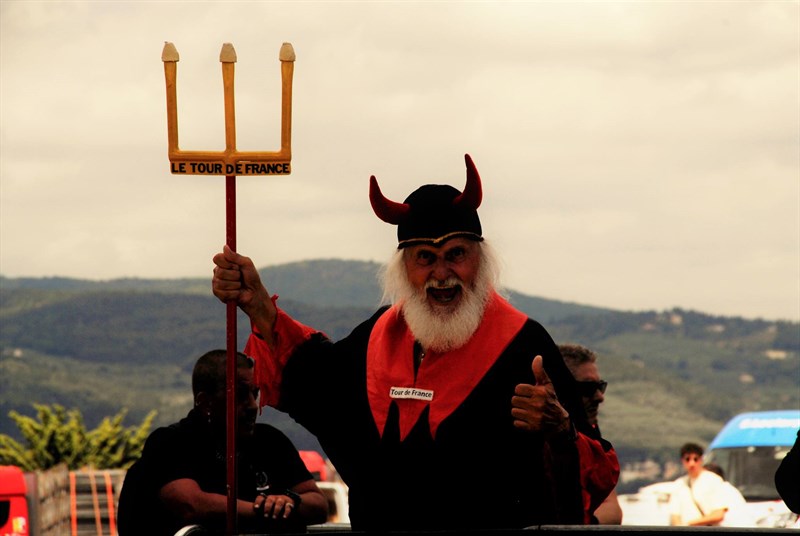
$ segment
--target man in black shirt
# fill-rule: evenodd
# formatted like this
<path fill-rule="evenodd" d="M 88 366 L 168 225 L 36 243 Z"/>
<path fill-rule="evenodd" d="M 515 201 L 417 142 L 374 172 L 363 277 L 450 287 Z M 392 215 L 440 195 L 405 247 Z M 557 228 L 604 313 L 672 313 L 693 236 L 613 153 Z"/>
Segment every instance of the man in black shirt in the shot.
<path fill-rule="evenodd" d="M 192 376 L 194 407 L 180 422 L 155 430 L 148 438 L 141 458 L 128 470 L 120 496 L 118 528 L 120 536 L 173 534 L 183 526 L 197 524 L 212 530 L 222 530 L 226 525 L 227 501 L 225 410 L 225 350 L 215 350 L 202 355 L 195 365 Z M 263 532 L 303 532 L 308 524 L 323 523 L 327 517 L 327 501 L 308 471 L 294 446 L 282 432 L 266 424 L 256 424 L 259 392 L 253 381 L 253 360 L 239 352 L 237 359 L 237 511 L 240 530 Z"/>

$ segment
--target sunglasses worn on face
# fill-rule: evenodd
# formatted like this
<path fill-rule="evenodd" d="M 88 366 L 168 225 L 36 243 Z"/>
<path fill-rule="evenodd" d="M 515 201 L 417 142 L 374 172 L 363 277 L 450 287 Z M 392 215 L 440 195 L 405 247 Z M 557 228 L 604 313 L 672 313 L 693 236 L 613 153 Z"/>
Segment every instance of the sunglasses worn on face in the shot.
<path fill-rule="evenodd" d="M 686 455 L 681 459 L 684 461 L 700 461 L 701 458 L 699 456 L 695 455 Z"/>
<path fill-rule="evenodd" d="M 608 383 L 605 381 L 601 380 L 599 381 L 581 381 L 577 382 L 579 393 L 584 397 L 590 397 L 594 396 L 595 392 L 599 390 L 601 393 L 605 393 Z"/>

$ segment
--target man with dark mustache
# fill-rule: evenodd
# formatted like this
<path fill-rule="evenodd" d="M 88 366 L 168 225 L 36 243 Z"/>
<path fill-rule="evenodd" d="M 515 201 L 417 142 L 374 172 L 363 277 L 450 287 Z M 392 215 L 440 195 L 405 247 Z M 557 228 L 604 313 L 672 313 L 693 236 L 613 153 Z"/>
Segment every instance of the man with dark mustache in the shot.
<path fill-rule="evenodd" d="M 559 344 L 559 350 L 566 364 L 576 381 L 582 398 L 588 421 L 591 426 L 599 429 L 598 418 L 600 405 L 605 399 L 604 394 L 607 387 L 607 382 L 601 379 L 597 363 L 597 356 L 593 351 L 581 345 L 575 344 Z M 593 512 L 598 524 L 611 525 L 621 525 L 623 514 L 617 495 L 616 490 L 612 490 L 603 503 Z"/>
<path fill-rule="evenodd" d="M 492 249 L 484 240 L 477 209 L 483 199 L 480 178 L 471 157 L 466 156 L 467 182 L 463 193 L 448 185 L 424 185 L 400 204 L 384 197 L 372 176 L 369 198 L 377 217 L 398 227 L 398 249 L 383 271 L 384 294 L 394 305 L 382 308 L 339 343 L 292 319 L 274 303 L 251 260 L 226 248 L 214 257 L 213 293 L 222 301 L 234 301 L 249 317 L 254 331 L 245 350 L 257 360 L 257 380 L 271 396 L 261 401 L 288 413 L 316 436 L 350 489 L 350 518 L 354 530 L 454 530 L 517 528 L 542 524 L 579 524 L 589 522 L 592 513 L 616 483 L 619 467 L 613 450 L 588 423 L 575 382 L 545 328 L 510 305 L 497 291 L 498 263 Z"/>

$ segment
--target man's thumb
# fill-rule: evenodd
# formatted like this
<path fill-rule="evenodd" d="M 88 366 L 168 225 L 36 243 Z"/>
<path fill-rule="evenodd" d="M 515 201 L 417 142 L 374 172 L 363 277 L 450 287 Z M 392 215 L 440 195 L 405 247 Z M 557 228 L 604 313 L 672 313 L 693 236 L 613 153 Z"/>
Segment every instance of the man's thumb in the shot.
<path fill-rule="evenodd" d="M 532 363 L 532 370 L 534 374 L 537 385 L 542 385 L 551 384 L 552 382 L 546 372 L 543 365 L 543 359 L 541 355 L 537 355 L 534 359 Z"/>
<path fill-rule="evenodd" d="M 241 264 L 242 260 L 242 256 L 232 249 L 226 243 L 223 247 L 223 253 L 226 260 L 232 263 Z"/>

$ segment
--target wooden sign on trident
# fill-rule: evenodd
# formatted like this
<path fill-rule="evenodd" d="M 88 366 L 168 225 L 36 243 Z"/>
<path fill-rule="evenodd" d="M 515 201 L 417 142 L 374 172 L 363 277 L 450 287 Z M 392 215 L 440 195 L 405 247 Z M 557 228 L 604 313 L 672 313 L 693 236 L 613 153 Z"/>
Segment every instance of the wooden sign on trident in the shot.
<path fill-rule="evenodd" d="M 223 44 L 220 56 L 223 77 L 226 145 L 224 151 L 185 151 L 179 149 L 178 140 L 176 74 L 179 55 L 174 45 L 166 41 L 162 53 L 165 73 L 167 101 L 168 150 L 171 172 L 175 174 L 226 175 L 226 243 L 232 250 L 236 251 L 236 200 L 235 179 L 237 175 L 283 175 L 291 173 L 291 130 L 292 82 L 295 54 L 291 44 L 283 43 L 279 55 L 282 78 L 281 149 L 274 152 L 237 151 L 236 142 L 234 95 L 234 65 L 237 56 L 231 43 Z M 236 476 L 236 358 L 237 349 L 236 302 L 227 302 L 226 418 L 227 450 L 227 535 L 236 534 L 237 481 Z"/>

